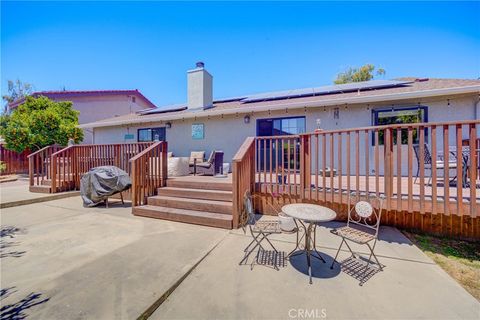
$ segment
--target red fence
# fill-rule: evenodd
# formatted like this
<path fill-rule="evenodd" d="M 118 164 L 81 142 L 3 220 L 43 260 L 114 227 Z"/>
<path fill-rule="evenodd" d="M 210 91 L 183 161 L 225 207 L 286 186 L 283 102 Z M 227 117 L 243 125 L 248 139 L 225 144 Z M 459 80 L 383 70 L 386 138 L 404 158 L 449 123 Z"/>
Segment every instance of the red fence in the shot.
<path fill-rule="evenodd" d="M 1 175 L 15 174 L 24 173 L 28 173 L 28 158 L 27 158 L 30 153 L 29 151 L 25 151 L 21 153 L 17 153 L 17 152 L 5 149 L 3 145 L 0 145 L 0 161 L 6 165 L 6 169 L 0 172 Z"/>

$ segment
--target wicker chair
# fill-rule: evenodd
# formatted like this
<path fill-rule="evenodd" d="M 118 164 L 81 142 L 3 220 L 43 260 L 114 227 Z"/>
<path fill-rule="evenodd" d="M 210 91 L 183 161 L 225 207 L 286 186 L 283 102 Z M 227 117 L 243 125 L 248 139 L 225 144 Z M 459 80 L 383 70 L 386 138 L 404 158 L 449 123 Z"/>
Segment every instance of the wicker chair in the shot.
<path fill-rule="evenodd" d="M 205 162 L 195 163 L 196 169 L 196 173 L 198 174 L 209 175 L 213 175 L 221 173 L 223 164 L 223 151 L 212 151 L 210 155 L 208 160 Z"/>
<path fill-rule="evenodd" d="M 246 262 L 249 256 L 258 248 L 257 256 L 255 260 L 252 261 L 251 268 L 253 269 L 254 262 L 259 260 L 260 254 L 267 252 L 261 243 L 265 239 L 272 248 L 274 252 L 274 256 L 272 259 L 275 270 L 279 270 L 277 263 L 277 257 L 279 252 L 268 238 L 272 234 L 277 234 L 281 233 L 280 224 L 278 220 L 266 221 L 257 221 L 254 213 L 251 193 L 247 190 L 244 195 L 244 204 L 243 209 L 240 215 L 240 224 L 245 233 L 246 233 L 247 226 L 253 238 L 252 240 L 244 250 L 244 256 L 238 265 L 241 265 Z"/>
<path fill-rule="evenodd" d="M 371 257 L 375 259 L 376 263 L 382 272 L 383 268 L 375 254 L 374 251 L 378 237 L 378 234 L 383 206 L 384 198 L 380 196 L 380 198 L 373 194 L 369 195 L 366 195 L 366 200 L 358 201 L 360 197 L 356 192 L 349 195 L 348 204 L 348 216 L 347 225 L 333 230 L 330 232 L 342 238 L 341 243 L 330 268 L 333 269 L 334 264 L 343 245 L 345 243 L 350 252 L 352 258 L 356 258 L 356 254 L 352 250 L 348 242 L 348 240 L 357 244 L 365 245 L 369 248 L 370 254 L 362 274 L 361 276 L 360 285 L 363 285 L 368 267 L 372 262 Z M 351 206 L 352 200 L 356 201 L 355 206 Z"/>

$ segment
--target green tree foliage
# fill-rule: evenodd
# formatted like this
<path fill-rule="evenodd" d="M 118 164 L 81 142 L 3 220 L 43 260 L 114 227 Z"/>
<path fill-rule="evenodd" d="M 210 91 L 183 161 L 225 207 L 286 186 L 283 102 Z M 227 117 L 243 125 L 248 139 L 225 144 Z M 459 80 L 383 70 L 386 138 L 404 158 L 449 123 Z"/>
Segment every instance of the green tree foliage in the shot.
<path fill-rule="evenodd" d="M 376 66 L 370 64 L 366 64 L 359 68 L 355 68 L 349 67 L 346 71 L 339 73 L 334 81 L 335 84 L 343 84 L 347 83 L 364 81 L 368 81 L 373 79 L 375 75 L 379 76 L 383 76 L 387 72 L 382 68 L 378 68 L 375 73 Z"/>
<path fill-rule="evenodd" d="M 64 101 L 56 102 L 42 96 L 37 98 L 31 97 L 27 97 L 25 102 L 19 106 L 9 115 L 2 115 L 0 118 L 0 134 L 5 140 L 7 149 L 14 150 L 20 153 L 26 149 L 34 151 L 49 145 L 54 144 L 67 145 L 68 139 L 72 138 L 77 144 L 83 140 L 83 131 L 77 127 L 79 112 L 72 108 L 72 102 Z"/>

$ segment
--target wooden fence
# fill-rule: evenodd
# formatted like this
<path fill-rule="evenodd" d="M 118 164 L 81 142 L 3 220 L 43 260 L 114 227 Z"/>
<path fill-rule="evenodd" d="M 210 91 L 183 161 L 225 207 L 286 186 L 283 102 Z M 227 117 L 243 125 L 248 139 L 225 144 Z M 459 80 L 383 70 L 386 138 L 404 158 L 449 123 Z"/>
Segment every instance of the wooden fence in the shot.
<path fill-rule="evenodd" d="M 0 161 L 5 164 L 6 168 L 0 172 L 0 175 L 18 174 L 23 173 L 28 173 L 28 156 L 30 153 L 29 151 L 25 151 L 20 153 L 10 150 L 6 149 L 3 145 L 0 144 Z"/>
<path fill-rule="evenodd" d="M 147 204 L 147 198 L 156 194 L 157 188 L 165 186 L 167 177 L 167 160 L 168 144 L 164 141 L 155 143 L 132 158 L 130 159 L 131 169 L 132 186 L 131 193 L 132 207 L 134 207 Z"/>
<path fill-rule="evenodd" d="M 256 168 L 255 175 L 255 191 L 261 197 L 255 204 L 258 211 L 275 215 L 282 204 L 301 201 L 319 203 L 332 207 L 341 213 L 339 218 L 344 218 L 345 208 L 350 192 L 383 194 L 386 198 L 386 211 L 384 223 L 404 228 L 414 228 L 430 232 L 476 238 L 480 237 L 479 215 L 480 207 L 480 182 L 478 174 L 479 152 L 477 145 L 479 121 L 407 124 L 388 126 L 381 126 L 340 130 L 322 131 L 294 136 L 257 137 L 255 145 Z"/>

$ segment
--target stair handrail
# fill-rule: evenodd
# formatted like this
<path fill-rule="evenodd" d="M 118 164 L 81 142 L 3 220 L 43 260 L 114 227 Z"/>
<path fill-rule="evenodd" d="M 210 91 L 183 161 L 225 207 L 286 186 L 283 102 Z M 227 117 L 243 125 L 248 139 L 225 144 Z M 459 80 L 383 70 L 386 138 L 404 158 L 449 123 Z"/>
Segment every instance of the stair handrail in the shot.
<path fill-rule="evenodd" d="M 63 162 L 64 170 L 64 175 L 63 179 L 65 179 L 67 174 L 67 170 L 69 171 L 68 173 L 69 177 L 75 173 L 76 171 L 69 166 L 68 170 L 65 164 L 65 160 L 66 156 L 71 159 L 73 164 L 73 150 L 76 145 L 71 145 L 56 152 L 51 155 L 50 167 L 51 169 L 51 193 L 55 193 L 57 189 L 57 164 L 59 156 L 63 155 L 64 163 Z M 59 186 L 63 186 L 62 182 Z M 59 178 L 61 178 L 61 174 L 60 176 Z"/>
<path fill-rule="evenodd" d="M 132 209 L 135 207 L 146 203 L 147 197 L 154 195 L 157 188 L 165 186 L 167 177 L 167 161 L 168 143 L 165 141 L 158 141 L 138 154 L 133 157 L 129 160 L 131 167 L 132 191 L 131 195 Z M 160 162 L 156 160 L 160 158 Z"/>
<path fill-rule="evenodd" d="M 232 160 L 232 173 L 233 195 L 233 228 L 239 228 L 240 213 L 243 211 L 243 198 L 246 191 L 254 192 L 255 177 L 255 137 L 247 137 L 236 153 Z"/>
<path fill-rule="evenodd" d="M 35 171 L 35 161 L 38 157 L 42 157 L 42 159 L 49 159 L 50 155 L 58 151 L 59 148 L 64 148 L 58 144 L 51 144 L 53 145 L 46 146 L 28 155 L 27 157 L 29 164 L 29 186 L 33 186 L 35 182 L 35 173 L 39 173 Z M 41 172 L 47 174 L 48 179 L 48 173 L 52 171 L 48 169 L 48 164 L 41 163 L 42 167 Z M 37 175 L 37 180 L 40 180 L 38 176 Z M 43 181 L 43 175 L 42 178 Z"/>

